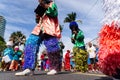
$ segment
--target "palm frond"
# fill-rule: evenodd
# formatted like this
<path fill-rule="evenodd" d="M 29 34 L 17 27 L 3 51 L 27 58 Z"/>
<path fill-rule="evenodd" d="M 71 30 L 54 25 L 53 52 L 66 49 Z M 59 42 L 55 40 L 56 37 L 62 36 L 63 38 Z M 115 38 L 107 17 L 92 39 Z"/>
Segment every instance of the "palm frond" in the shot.
<path fill-rule="evenodd" d="M 76 13 L 75 12 L 71 12 L 73 13 L 67 14 L 67 16 L 64 20 L 64 23 L 69 22 L 75 21 L 76 17 Z"/>
<path fill-rule="evenodd" d="M 82 24 L 82 21 L 80 20 L 76 20 L 76 22 L 78 22 Z"/>

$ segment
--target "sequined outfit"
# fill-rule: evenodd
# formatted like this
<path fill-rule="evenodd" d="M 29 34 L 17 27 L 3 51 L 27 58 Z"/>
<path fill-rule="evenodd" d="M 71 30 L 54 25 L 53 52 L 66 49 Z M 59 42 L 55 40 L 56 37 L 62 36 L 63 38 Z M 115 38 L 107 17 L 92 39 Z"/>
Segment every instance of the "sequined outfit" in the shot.
<path fill-rule="evenodd" d="M 59 43 L 58 40 L 61 36 L 60 29 L 58 22 L 57 15 L 58 15 L 57 12 L 57 8 L 55 4 L 55 3 L 52 2 L 51 5 L 52 6 L 48 8 L 45 12 L 46 13 L 44 17 L 42 19 L 42 23 L 38 23 L 33 30 L 32 33 L 29 37 L 25 45 L 24 56 L 25 56 L 24 59 L 24 63 L 23 68 L 26 69 L 30 69 L 34 70 L 36 66 L 37 54 L 39 50 L 39 47 L 42 42 L 44 42 L 44 44 L 46 47 L 48 55 L 48 58 L 50 62 L 50 69 L 54 69 L 58 71 L 60 68 L 60 48 L 58 44 Z M 37 12 L 39 12 L 39 7 L 41 10 L 41 6 L 39 4 L 37 8 L 35 11 L 35 13 L 41 15 Z"/>
<path fill-rule="evenodd" d="M 87 69 L 88 67 L 87 62 L 88 54 L 86 50 L 85 51 L 84 37 L 83 31 L 78 28 L 78 24 L 75 22 L 71 22 L 69 26 L 72 31 L 71 40 L 74 45 L 73 50 L 74 57 L 75 61 L 75 66 L 76 70 L 81 72 L 85 72 L 89 69 Z M 77 33 L 74 33 L 75 30 Z"/>

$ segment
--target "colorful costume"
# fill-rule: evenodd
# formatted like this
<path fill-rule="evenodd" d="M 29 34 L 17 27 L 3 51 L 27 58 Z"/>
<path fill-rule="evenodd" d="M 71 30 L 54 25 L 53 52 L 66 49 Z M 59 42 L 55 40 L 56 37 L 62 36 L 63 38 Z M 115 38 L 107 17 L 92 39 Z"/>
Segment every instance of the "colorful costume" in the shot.
<path fill-rule="evenodd" d="M 51 68 L 56 67 L 56 70 L 58 66 L 53 66 L 53 65 L 57 65 L 58 63 L 59 66 L 59 62 L 57 62 L 57 64 L 56 64 L 53 62 L 55 59 L 59 59 L 59 49 L 60 51 L 58 44 L 58 38 L 60 38 L 60 30 L 57 17 L 57 11 L 56 11 L 57 9 L 56 5 L 53 3 L 50 4 L 53 6 L 49 7 L 50 8 L 46 11 L 46 15 L 43 18 L 41 25 L 40 27 L 40 24 L 37 24 L 37 25 L 32 32 L 32 33 L 29 37 L 26 43 L 25 48 L 24 55 L 25 53 L 24 64 L 24 69 L 28 68 L 33 69 L 35 68 L 36 58 L 36 54 L 39 50 L 40 43 L 43 41 L 44 41 L 44 43 L 47 49 L 48 55 L 50 60 L 50 64 L 54 64 L 49 66 L 51 66 Z M 56 56 L 56 58 L 54 59 L 53 60 L 52 56 Z M 53 13 L 56 13 L 56 15 L 51 14 Z M 38 9 L 40 7 L 42 7 L 40 6 L 38 7 L 36 8 Z M 40 36 L 39 35 L 39 34 L 43 36 L 42 37 Z M 56 12 L 54 12 L 55 9 Z M 41 30 L 42 32 L 42 33 L 40 32 Z"/>
<path fill-rule="evenodd" d="M 68 49 L 67 52 L 65 55 L 65 63 L 64 67 L 66 68 L 63 68 L 67 71 L 70 71 L 70 51 Z"/>
<path fill-rule="evenodd" d="M 75 62 L 75 66 L 76 70 L 83 72 L 86 72 L 87 70 L 87 66 L 88 68 L 87 63 L 88 54 L 85 49 L 84 38 L 83 32 L 78 28 L 78 24 L 75 22 L 71 22 L 69 26 L 72 31 L 72 36 L 71 39 L 73 44 L 74 42 L 73 55 L 74 53 Z M 77 33 L 74 33 L 75 30 Z"/>
<path fill-rule="evenodd" d="M 29 69 L 34 70 L 36 66 L 37 54 L 39 50 L 39 47 L 43 40 L 45 46 L 46 46 L 47 51 L 49 60 L 50 68 L 50 70 L 55 69 L 53 70 L 59 71 L 61 66 L 60 63 L 60 48 L 58 44 L 58 40 L 61 36 L 60 29 L 57 16 L 58 16 L 57 7 L 55 3 L 49 0 L 43 0 L 46 1 L 50 1 L 50 7 L 46 9 L 41 6 L 40 3 L 36 9 L 35 8 L 35 12 L 36 14 L 38 19 L 40 19 L 38 23 L 33 30 L 31 35 L 29 37 L 25 45 L 24 56 L 24 63 L 23 68 L 25 69 Z M 18 75 L 20 74 L 15 74 Z M 46 2 L 45 4 L 47 4 Z"/>
<path fill-rule="evenodd" d="M 98 55 L 99 59 L 98 57 L 99 61 L 99 65 L 101 70 L 104 74 L 118 78 L 120 78 L 120 6 L 119 8 L 120 4 L 120 0 L 104 0 L 104 4 L 105 16 L 103 22 L 103 26 L 100 32 L 99 37 L 99 46 L 100 46 L 98 54 L 99 56 Z"/>

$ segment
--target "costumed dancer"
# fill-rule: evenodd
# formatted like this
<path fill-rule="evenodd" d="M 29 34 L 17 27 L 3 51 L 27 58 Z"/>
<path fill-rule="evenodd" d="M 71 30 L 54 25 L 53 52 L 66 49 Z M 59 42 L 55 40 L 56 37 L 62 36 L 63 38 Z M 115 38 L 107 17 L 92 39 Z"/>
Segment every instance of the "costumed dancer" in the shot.
<path fill-rule="evenodd" d="M 65 59 L 64 64 L 65 62 L 64 67 L 65 71 L 70 71 L 70 50 L 67 50 L 67 51 L 65 55 Z"/>
<path fill-rule="evenodd" d="M 75 66 L 76 70 L 82 72 L 86 72 L 88 67 L 87 62 L 88 54 L 86 50 L 85 51 L 84 37 L 83 31 L 79 29 L 78 24 L 75 22 L 70 22 L 69 28 L 70 27 L 72 33 L 71 40 L 74 45 L 73 50 L 74 57 L 75 61 Z"/>
<path fill-rule="evenodd" d="M 103 21 L 103 26 L 101 30 L 100 29 L 99 38 L 99 53 L 98 51 L 99 65 L 100 69 L 104 74 L 115 77 L 116 78 L 120 78 L 120 0 L 102 0 L 104 1 L 104 5 L 103 7 L 105 11 L 105 15 Z"/>
<path fill-rule="evenodd" d="M 24 56 L 24 63 L 23 67 L 24 71 L 16 73 L 15 75 L 24 75 L 28 74 L 32 72 L 32 75 L 35 69 L 37 57 L 37 54 L 39 50 L 40 43 L 43 41 L 45 46 L 46 46 L 47 51 L 48 55 L 49 62 L 50 66 L 50 71 L 46 74 L 48 75 L 52 75 L 57 74 L 57 72 L 61 69 L 60 60 L 60 48 L 58 44 L 58 39 L 60 39 L 61 35 L 60 29 L 57 16 L 58 16 L 58 13 L 56 4 L 51 0 L 39 0 L 39 4 L 37 8 L 35 10 L 36 16 L 36 20 L 38 24 L 37 24 L 33 30 L 31 35 L 29 37 L 25 45 Z"/>

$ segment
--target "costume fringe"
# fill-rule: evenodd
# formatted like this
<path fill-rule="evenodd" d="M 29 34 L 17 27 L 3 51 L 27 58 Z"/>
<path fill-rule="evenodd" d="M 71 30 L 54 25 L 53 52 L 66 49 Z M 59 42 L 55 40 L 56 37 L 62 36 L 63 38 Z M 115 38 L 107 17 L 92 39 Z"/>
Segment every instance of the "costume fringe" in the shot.
<path fill-rule="evenodd" d="M 41 42 L 40 37 L 35 35 L 30 35 L 25 45 L 24 56 L 24 60 L 23 69 L 29 69 L 27 68 L 31 69 L 35 69 L 36 65 L 37 55 L 38 49 L 39 51 L 39 46 Z"/>
<path fill-rule="evenodd" d="M 45 47 L 46 45 L 47 51 L 48 53 L 53 52 L 59 51 L 60 50 L 59 43 L 57 38 L 52 36 L 53 37 L 46 38 L 44 41 Z"/>
<path fill-rule="evenodd" d="M 117 70 L 120 70 L 120 28 L 115 26 L 120 26 L 115 22 L 114 21 L 109 25 L 104 25 L 100 32 L 99 37 L 100 35 L 99 40 L 99 46 L 100 46 L 98 54 L 99 60 L 99 65 L 101 70 L 104 74 L 112 76 L 120 74 L 120 73 L 117 72 Z"/>
<path fill-rule="evenodd" d="M 78 71 L 82 72 L 86 72 L 88 69 L 87 58 L 88 60 L 88 55 L 87 51 L 81 49 L 76 47 L 74 47 L 73 50 L 74 57 L 73 57 L 75 60 L 75 69 Z"/>

